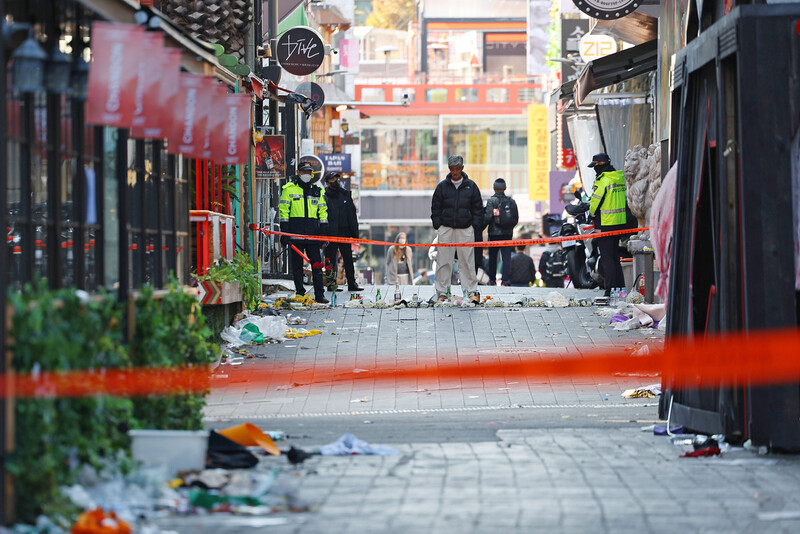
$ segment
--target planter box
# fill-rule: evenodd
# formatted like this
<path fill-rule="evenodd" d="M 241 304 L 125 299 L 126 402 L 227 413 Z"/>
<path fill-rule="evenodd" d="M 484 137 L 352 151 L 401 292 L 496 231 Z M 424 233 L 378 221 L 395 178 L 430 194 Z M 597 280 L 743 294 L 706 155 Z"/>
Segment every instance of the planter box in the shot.
<path fill-rule="evenodd" d="M 204 469 L 208 444 L 209 431 L 161 430 L 130 430 L 129 435 L 132 439 L 131 451 L 134 460 L 140 462 L 147 467 L 166 465 L 169 473 L 172 474 L 182 470 Z"/>
<path fill-rule="evenodd" d="M 198 300 L 204 305 L 220 305 L 233 303 L 242 301 L 241 291 L 239 282 L 228 282 L 200 281 L 198 284 Z"/>

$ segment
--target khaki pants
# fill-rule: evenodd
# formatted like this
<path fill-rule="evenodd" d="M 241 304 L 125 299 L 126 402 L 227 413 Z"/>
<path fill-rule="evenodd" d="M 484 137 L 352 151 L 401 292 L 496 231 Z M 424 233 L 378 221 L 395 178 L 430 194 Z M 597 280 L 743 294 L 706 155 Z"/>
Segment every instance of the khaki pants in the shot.
<path fill-rule="evenodd" d="M 450 284 L 452 269 L 456 249 L 458 252 L 459 268 L 462 290 L 465 296 L 468 296 L 469 292 L 476 291 L 478 283 L 474 263 L 474 249 L 470 247 L 438 247 L 437 266 L 435 274 L 435 286 L 436 296 L 446 294 L 447 288 Z M 459 243 L 472 242 L 474 235 L 473 228 L 454 228 L 442 226 L 438 230 L 438 243 Z"/>

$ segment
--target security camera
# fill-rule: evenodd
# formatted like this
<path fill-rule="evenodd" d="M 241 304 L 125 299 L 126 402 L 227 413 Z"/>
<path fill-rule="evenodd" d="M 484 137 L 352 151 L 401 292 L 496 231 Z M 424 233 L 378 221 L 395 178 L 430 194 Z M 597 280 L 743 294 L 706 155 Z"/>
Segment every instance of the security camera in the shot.
<path fill-rule="evenodd" d="M 401 99 L 401 101 L 402 105 L 407 106 L 410 104 L 410 95 L 407 93 L 403 93 Z"/>

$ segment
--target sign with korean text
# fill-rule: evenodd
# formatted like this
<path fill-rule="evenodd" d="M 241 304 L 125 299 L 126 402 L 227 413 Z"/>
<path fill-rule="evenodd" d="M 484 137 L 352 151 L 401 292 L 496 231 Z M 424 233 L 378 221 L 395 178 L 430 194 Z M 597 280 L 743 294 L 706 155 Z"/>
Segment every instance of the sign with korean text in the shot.
<path fill-rule="evenodd" d="M 562 62 L 561 67 L 562 83 L 577 79 L 581 72 L 582 68 L 577 61 L 580 53 L 580 46 L 581 38 L 589 32 L 589 19 L 561 19 L 561 56 L 564 58 L 573 58 L 575 62 Z"/>
<path fill-rule="evenodd" d="M 549 138 L 547 124 L 547 105 L 528 105 L 528 191 L 530 200 L 549 201 Z"/>
<path fill-rule="evenodd" d="M 351 154 L 343 153 L 321 153 L 319 155 L 328 173 L 329 172 L 350 173 L 351 172 Z"/>
<path fill-rule="evenodd" d="M 339 46 L 340 68 L 346 70 L 351 73 L 358 73 L 360 65 L 360 39 L 347 39 L 343 38 L 339 40 Z"/>
<path fill-rule="evenodd" d="M 285 163 L 284 159 L 285 149 L 285 139 L 283 135 L 267 135 L 257 131 L 254 135 L 255 161 L 255 179 L 281 179 L 285 177 Z"/>
<path fill-rule="evenodd" d="M 138 25 L 101 22 L 92 22 L 92 49 L 93 55 L 89 73 L 89 81 L 86 111 L 86 123 L 91 124 L 127 128 L 131 125 L 135 110 L 135 101 L 139 63 L 144 35 L 144 27 Z"/>
<path fill-rule="evenodd" d="M 279 64 L 288 72 L 296 76 L 304 76 L 315 72 L 321 65 L 324 58 L 324 44 L 319 33 L 309 27 L 297 26 L 283 33 L 278 40 L 276 53 Z"/>

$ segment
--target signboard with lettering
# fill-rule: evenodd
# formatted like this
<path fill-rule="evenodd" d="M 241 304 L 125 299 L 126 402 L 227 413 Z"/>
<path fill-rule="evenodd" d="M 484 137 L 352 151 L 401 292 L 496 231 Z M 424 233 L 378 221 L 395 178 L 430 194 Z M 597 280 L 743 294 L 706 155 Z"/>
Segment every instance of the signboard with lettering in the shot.
<path fill-rule="evenodd" d="M 577 59 L 579 56 L 581 38 L 589 32 L 589 19 L 561 19 L 561 56 L 564 58 L 572 58 Z M 562 83 L 577 79 L 582 69 L 582 64 L 580 67 L 575 63 L 569 63 L 565 62 L 561 64 Z"/>
<path fill-rule="evenodd" d="M 86 123 L 124 128 L 130 127 L 135 111 L 135 102 L 139 62 L 144 36 L 144 27 L 131 24 L 92 22 L 93 56 L 90 67 L 88 85 L 88 96 L 86 110 Z"/>
<path fill-rule="evenodd" d="M 642 4 L 642 0 L 572 0 L 576 7 L 593 18 L 600 19 L 617 19 L 629 15 L 634 11 Z"/>
<path fill-rule="evenodd" d="M 594 60 L 613 54 L 617 52 L 617 43 L 613 37 L 606 35 L 600 35 L 586 34 L 580 40 L 579 54 L 582 60 L 587 63 Z"/>
<path fill-rule="evenodd" d="M 284 159 L 285 149 L 285 139 L 283 135 L 267 135 L 257 131 L 254 138 L 255 144 L 255 178 L 260 179 L 273 179 L 285 177 L 285 163 Z"/>
<path fill-rule="evenodd" d="M 328 172 L 351 173 L 351 155 L 344 153 L 322 153 L 318 155 L 322 160 L 326 170 Z"/>
<path fill-rule="evenodd" d="M 530 200 L 549 200 L 549 138 L 547 124 L 547 105 L 528 105 L 528 191 Z"/>
<path fill-rule="evenodd" d="M 324 44 L 319 33 L 308 27 L 298 26 L 284 32 L 278 40 L 276 55 L 279 63 L 287 72 L 296 76 L 303 76 L 313 73 L 321 66 L 324 56 Z"/>
<path fill-rule="evenodd" d="M 324 103 L 325 99 L 324 91 L 321 86 L 313 82 L 303 82 L 295 90 L 295 92 L 304 96 L 310 99 L 312 106 L 309 110 L 310 113 L 321 109 Z"/>
<path fill-rule="evenodd" d="M 251 112 L 252 114 L 251 96 L 246 94 L 226 94 L 215 104 L 214 113 L 222 113 L 222 129 L 212 139 L 211 147 L 213 160 L 219 164 L 238 165 L 245 164 L 249 161 L 250 133 L 252 121 Z"/>

